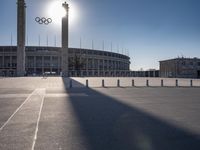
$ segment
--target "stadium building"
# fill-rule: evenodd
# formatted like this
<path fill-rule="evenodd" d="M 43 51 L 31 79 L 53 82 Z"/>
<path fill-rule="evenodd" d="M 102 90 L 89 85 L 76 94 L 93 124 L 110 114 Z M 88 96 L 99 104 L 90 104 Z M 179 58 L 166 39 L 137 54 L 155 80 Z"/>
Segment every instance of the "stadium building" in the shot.
<path fill-rule="evenodd" d="M 96 50 L 85 49 L 73 48 L 68 48 L 68 59 L 69 63 L 68 68 L 69 72 L 69 76 L 130 76 L 129 66 L 130 62 L 129 61 L 129 57 L 127 56 L 111 52 L 102 51 Z M 45 72 L 46 74 L 59 75 L 62 71 L 62 48 L 56 47 L 42 47 L 28 46 L 25 50 L 26 57 L 25 60 L 25 73 L 28 75 L 43 75 Z M 17 46 L 0 46 L 0 76 L 17 76 Z"/>
<path fill-rule="evenodd" d="M 131 76 L 131 71 L 129 70 L 130 62 L 130 58 L 125 55 L 112 52 L 97 50 L 86 49 L 76 48 L 68 48 L 68 14 L 69 8 L 67 2 L 63 3 L 63 7 L 64 7 L 67 13 L 62 19 L 62 47 L 53 47 L 31 46 L 25 46 L 26 28 L 25 20 L 26 16 L 26 5 L 24 0 L 18 0 L 17 3 L 17 46 L 0 46 L 0 76 L 13 76 L 36 75 L 42 75 L 46 74 L 68 76 Z"/>

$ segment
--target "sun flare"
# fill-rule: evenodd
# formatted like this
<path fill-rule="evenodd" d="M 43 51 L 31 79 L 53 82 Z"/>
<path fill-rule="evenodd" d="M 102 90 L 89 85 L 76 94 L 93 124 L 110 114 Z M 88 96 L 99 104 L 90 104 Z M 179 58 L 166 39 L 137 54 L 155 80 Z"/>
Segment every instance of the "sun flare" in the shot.
<path fill-rule="evenodd" d="M 61 24 L 62 16 L 63 18 L 66 14 L 66 11 L 65 10 L 62 6 L 62 3 L 57 1 L 54 1 L 49 5 L 48 10 L 48 16 L 52 18 L 54 24 L 56 24 L 60 25 Z M 70 6 L 69 11 L 69 22 L 70 24 L 74 22 L 75 18 L 77 18 L 77 12 L 74 6 L 72 5 L 74 4 L 68 4 L 70 5 L 69 8 Z"/>
<path fill-rule="evenodd" d="M 60 24 L 61 22 L 62 16 L 63 18 L 66 14 L 66 12 L 64 8 L 63 8 L 61 3 L 56 1 L 52 2 L 49 6 L 48 11 L 48 15 L 52 18 L 53 22 L 53 23 Z"/>

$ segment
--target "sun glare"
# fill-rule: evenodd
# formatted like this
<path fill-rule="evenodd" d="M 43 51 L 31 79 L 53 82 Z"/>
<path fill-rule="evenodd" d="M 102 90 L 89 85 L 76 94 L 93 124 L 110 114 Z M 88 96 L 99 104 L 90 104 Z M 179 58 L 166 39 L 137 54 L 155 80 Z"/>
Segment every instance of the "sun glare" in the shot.
<path fill-rule="evenodd" d="M 48 15 L 51 19 L 52 18 L 54 24 L 60 25 L 61 24 L 62 16 L 63 18 L 66 14 L 66 11 L 65 10 L 62 6 L 62 2 L 54 1 L 49 5 L 48 10 Z M 69 24 L 73 23 L 75 19 L 76 17 L 77 19 L 77 12 L 73 4 L 69 4 Z"/>
<path fill-rule="evenodd" d="M 53 23 L 58 24 L 62 23 L 61 22 L 62 17 L 64 17 L 66 13 L 65 9 L 62 7 L 62 3 L 55 1 L 53 2 L 49 5 L 48 12 L 49 17 L 51 17 L 53 21 Z"/>

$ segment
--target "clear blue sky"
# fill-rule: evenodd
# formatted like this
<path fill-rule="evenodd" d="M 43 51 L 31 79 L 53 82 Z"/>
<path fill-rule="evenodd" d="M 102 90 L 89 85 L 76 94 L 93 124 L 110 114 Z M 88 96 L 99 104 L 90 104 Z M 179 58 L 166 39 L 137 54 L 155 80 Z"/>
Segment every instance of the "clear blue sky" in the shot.
<path fill-rule="evenodd" d="M 112 42 L 113 48 L 116 53 L 118 48 L 121 53 L 127 53 L 128 49 L 131 59 L 131 69 L 136 70 L 142 69 L 157 68 L 158 70 L 159 65 L 158 61 L 160 60 L 172 58 L 179 56 L 192 57 L 200 57 L 200 0 L 120 0 L 72 0 L 69 1 L 72 12 L 76 13 L 78 17 L 70 23 L 70 30 L 69 37 L 70 47 L 80 47 L 80 36 L 81 38 L 83 48 L 91 48 L 91 42 L 93 39 L 95 49 L 102 49 L 102 44 L 105 40 L 105 50 L 109 50 Z M 38 45 L 38 36 L 40 33 L 41 39 L 41 45 L 46 45 L 46 38 L 48 34 L 50 46 L 54 46 L 54 38 L 56 35 L 57 42 L 56 46 L 60 46 L 60 26 L 56 25 L 53 22 L 50 26 L 38 25 L 34 20 L 36 16 L 52 17 L 47 15 L 47 9 L 51 2 L 54 1 L 63 2 L 63 0 L 26 0 L 27 6 L 27 25 L 28 45 Z M 0 45 L 10 45 L 11 41 L 11 32 L 13 36 L 13 45 L 16 45 L 16 0 L 1 0 L 0 9 Z"/>

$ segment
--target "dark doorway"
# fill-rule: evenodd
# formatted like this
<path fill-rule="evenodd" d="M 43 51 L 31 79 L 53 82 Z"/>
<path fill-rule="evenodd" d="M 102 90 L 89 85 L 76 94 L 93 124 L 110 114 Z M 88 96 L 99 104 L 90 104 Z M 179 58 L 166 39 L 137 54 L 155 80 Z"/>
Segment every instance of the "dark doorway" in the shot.
<path fill-rule="evenodd" d="M 197 78 L 200 78 L 200 70 L 197 70 Z"/>

